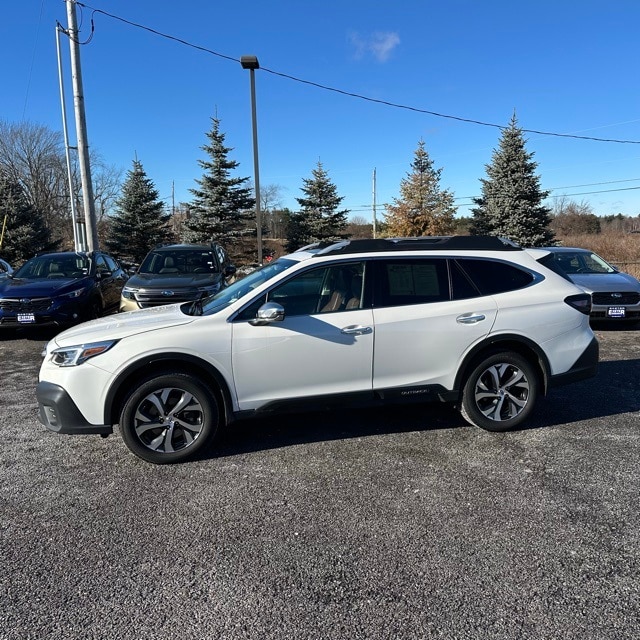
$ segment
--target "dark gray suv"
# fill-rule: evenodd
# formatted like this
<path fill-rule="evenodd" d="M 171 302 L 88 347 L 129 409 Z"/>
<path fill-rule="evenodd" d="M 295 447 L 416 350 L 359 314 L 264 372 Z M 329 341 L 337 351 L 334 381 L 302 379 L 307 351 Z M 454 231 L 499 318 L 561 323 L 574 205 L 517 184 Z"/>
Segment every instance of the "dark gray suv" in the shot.
<path fill-rule="evenodd" d="M 226 285 L 226 280 L 234 275 L 236 270 L 223 247 L 215 242 L 211 244 L 173 244 L 159 246 L 150 251 L 136 272 L 127 282 L 121 294 L 120 311 L 129 311 L 161 305 L 197 300 L 215 294 Z"/>

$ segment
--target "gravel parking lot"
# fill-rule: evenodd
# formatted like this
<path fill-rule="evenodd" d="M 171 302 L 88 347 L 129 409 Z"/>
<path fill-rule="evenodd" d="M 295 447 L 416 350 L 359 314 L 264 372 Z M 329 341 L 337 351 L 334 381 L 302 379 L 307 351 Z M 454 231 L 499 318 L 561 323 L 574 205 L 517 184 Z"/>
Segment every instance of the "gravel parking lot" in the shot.
<path fill-rule="evenodd" d="M 541 403 L 533 426 L 523 431 L 495 435 L 466 425 L 452 409 L 434 406 L 280 417 L 244 423 L 225 433 L 207 458 L 171 467 L 151 466 L 130 455 L 119 438 L 57 436 L 46 431 L 36 420 L 35 384 L 45 335 L 0 336 L 0 412 L 4 442 L 0 452 L 0 639 L 231 639 L 536 638 L 624 639 L 640 637 L 640 517 L 638 513 L 638 473 L 640 457 L 640 332 L 598 329 L 602 360 L 597 378 L 557 390 Z"/>

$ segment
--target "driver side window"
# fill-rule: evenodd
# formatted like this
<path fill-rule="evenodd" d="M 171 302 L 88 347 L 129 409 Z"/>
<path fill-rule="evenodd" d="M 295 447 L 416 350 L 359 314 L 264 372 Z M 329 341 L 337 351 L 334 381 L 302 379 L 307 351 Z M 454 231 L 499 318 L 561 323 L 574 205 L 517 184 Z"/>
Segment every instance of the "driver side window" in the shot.
<path fill-rule="evenodd" d="M 353 310 L 363 308 L 364 262 L 356 262 L 320 267 L 304 271 L 266 293 L 239 314 L 237 320 L 249 320 L 256 317 L 257 309 L 267 301 L 277 303 L 283 307 L 287 316 L 313 315 Z"/>

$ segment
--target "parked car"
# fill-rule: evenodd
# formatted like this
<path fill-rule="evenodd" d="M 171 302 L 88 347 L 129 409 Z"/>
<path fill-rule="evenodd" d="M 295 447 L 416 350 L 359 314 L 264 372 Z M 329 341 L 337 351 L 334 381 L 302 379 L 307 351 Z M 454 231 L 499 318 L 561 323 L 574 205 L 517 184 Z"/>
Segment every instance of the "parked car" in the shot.
<path fill-rule="evenodd" d="M 590 296 L 562 277 L 535 261 L 527 251 L 499 238 L 455 237 L 443 238 L 342 241 L 328 246 L 313 245 L 274 261 L 205 299 L 104 318 L 61 333 L 48 343 L 37 386 L 40 421 L 49 429 L 64 434 L 85 433 L 109 435 L 116 423 L 129 450 L 152 463 L 179 462 L 209 445 L 219 425 L 244 416 L 289 409 L 368 404 L 446 401 L 457 405 L 468 422 L 490 431 L 502 431 L 525 424 L 540 397 L 551 387 L 595 375 L 599 348 L 589 324 Z"/>
<path fill-rule="evenodd" d="M 10 264 L 6 261 L 2 259 L 0 259 L 0 279 L 1 279 L 5 278 L 13 273 L 13 269 Z"/>
<path fill-rule="evenodd" d="M 10 276 L 0 281 L 0 328 L 13 328 L 25 326 L 64 326 L 95 318 L 111 311 L 117 310 L 122 288 L 127 278 L 125 273 L 114 258 L 101 252 L 59 252 L 39 255 L 30 259 Z"/>
<path fill-rule="evenodd" d="M 226 284 L 226 280 L 234 275 L 236 270 L 223 247 L 216 243 L 206 245 L 186 244 L 174 244 L 157 247 L 149 252 L 136 272 L 128 281 L 123 289 L 120 304 L 120 311 L 129 311 L 161 305 L 195 300 L 215 294 Z"/>
<path fill-rule="evenodd" d="M 563 247 L 548 247 L 542 250 L 549 253 L 539 256 L 540 261 L 567 278 L 592 296 L 592 305 L 591 316 L 592 320 L 630 321 L 635 322 L 640 321 L 640 282 L 629 274 L 622 272 L 595 253 L 587 249 Z"/>

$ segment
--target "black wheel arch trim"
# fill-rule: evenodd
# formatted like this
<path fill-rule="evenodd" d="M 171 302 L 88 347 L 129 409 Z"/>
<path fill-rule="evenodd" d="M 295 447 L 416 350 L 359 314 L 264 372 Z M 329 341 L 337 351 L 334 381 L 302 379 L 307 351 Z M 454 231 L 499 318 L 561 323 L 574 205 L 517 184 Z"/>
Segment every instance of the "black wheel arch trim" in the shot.
<path fill-rule="evenodd" d="M 489 336 L 472 348 L 463 360 L 458 370 L 455 381 L 454 393 L 459 396 L 465 380 L 474 363 L 484 354 L 488 355 L 497 351 L 511 350 L 530 360 L 533 354 L 537 360 L 531 364 L 535 364 L 541 375 L 541 384 L 542 394 L 545 395 L 548 389 L 551 376 L 551 368 L 547 356 L 537 343 L 521 335 L 515 334 L 501 334 L 493 336 Z"/>
<path fill-rule="evenodd" d="M 177 352 L 167 352 L 161 354 L 151 355 L 140 359 L 130 365 L 120 373 L 111 385 L 107 393 L 104 410 L 105 423 L 110 424 L 117 424 L 119 420 L 119 411 L 122 406 L 122 402 L 131 389 L 130 385 L 133 380 L 144 376 L 148 367 L 160 369 L 169 365 L 178 363 L 180 366 L 174 372 L 167 368 L 167 372 L 172 373 L 182 372 L 204 374 L 204 383 L 212 382 L 217 388 L 211 388 L 212 391 L 221 402 L 222 419 L 224 423 L 230 422 L 233 416 L 231 393 L 223 376 L 213 365 L 195 356 Z"/>

